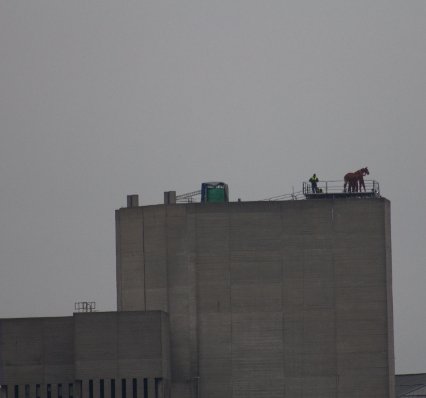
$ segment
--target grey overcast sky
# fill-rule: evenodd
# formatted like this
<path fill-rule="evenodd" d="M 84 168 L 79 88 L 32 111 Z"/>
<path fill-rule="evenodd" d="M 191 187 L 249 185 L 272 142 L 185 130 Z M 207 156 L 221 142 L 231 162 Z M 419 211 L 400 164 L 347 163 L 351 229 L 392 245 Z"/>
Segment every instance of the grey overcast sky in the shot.
<path fill-rule="evenodd" d="M 139 193 L 142 204 L 162 203 L 164 190 L 176 190 L 179 194 L 199 189 L 201 181 L 220 180 L 228 182 L 232 199 L 257 200 L 300 189 L 302 182 L 315 171 L 321 179 L 338 180 L 348 171 L 368 166 L 372 177 L 380 182 L 382 195 L 391 200 L 393 248 L 396 367 L 399 373 L 426 372 L 426 181 L 426 1 L 360 0 L 265 1 L 243 0 L 115 1 L 107 0 L 0 0 L 0 317 L 15 317 L 71 315 L 75 300 L 96 300 L 99 311 L 116 309 L 114 210 L 125 205 L 126 194 Z"/>

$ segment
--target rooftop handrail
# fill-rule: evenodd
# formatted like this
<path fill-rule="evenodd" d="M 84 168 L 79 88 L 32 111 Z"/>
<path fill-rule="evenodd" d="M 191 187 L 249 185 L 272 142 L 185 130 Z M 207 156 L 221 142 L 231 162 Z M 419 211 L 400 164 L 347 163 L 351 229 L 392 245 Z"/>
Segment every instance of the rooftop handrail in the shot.
<path fill-rule="evenodd" d="M 380 197 L 380 190 L 379 183 L 374 180 L 364 180 L 365 186 L 365 193 L 364 190 L 356 192 L 344 192 L 344 180 L 318 180 L 317 187 L 319 188 L 319 192 L 312 192 L 312 187 L 310 182 L 304 181 L 302 191 L 279 195 L 264 199 L 262 200 L 265 201 L 297 200 L 306 198 L 307 196 L 312 197 L 312 195 L 338 195 L 355 196 L 366 195 Z"/>
<path fill-rule="evenodd" d="M 264 199 L 261 200 L 265 201 L 270 201 L 289 200 L 297 200 L 302 199 L 304 198 L 303 193 L 303 191 L 298 191 L 296 192 L 295 192 L 287 194 L 276 195 L 276 196 Z"/>
<path fill-rule="evenodd" d="M 349 187 L 347 187 L 345 192 L 345 184 L 343 180 L 322 180 L 318 181 L 317 186 L 317 192 L 312 192 L 312 184 L 309 182 L 303 182 L 303 192 L 305 195 L 324 194 L 337 194 L 341 193 L 344 194 L 353 195 L 367 193 L 373 193 L 380 197 L 380 187 L 378 181 L 372 180 L 364 179 L 365 190 L 357 185 L 356 190 L 354 191 L 349 191 Z"/>
<path fill-rule="evenodd" d="M 198 196 L 196 195 L 201 195 L 201 190 L 196 190 L 198 191 L 195 191 L 179 195 L 176 196 L 176 201 L 179 203 L 185 202 L 189 202 L 189 203 L 193 201 L 193 197 Z"/>
<path fill-rule="evenodd" d="M 301 191 L 283 194 L 263 199 L 261 201 L 275 201 L 296 200 L 305 199 L 307 196 L 312 197 L 312 195 L 338 195 L 343 194 L 347 196 L 356 196 L 365 195 L 380 197 L 380 187 L 378 181 L 364 179 L 365 191 L 363 190 L 352 192 L 344 191 L 344 180 L 319 180 L 317 184 L 318 192 L 313 192 L 311 183 L 306 181 L 303 182 L 303 187 Z M 179 203 L 189 203 L 193 202 L 193 198 L 201 194 L 201 190 L 190 192 L 176 196 L 176 201 Z"/>

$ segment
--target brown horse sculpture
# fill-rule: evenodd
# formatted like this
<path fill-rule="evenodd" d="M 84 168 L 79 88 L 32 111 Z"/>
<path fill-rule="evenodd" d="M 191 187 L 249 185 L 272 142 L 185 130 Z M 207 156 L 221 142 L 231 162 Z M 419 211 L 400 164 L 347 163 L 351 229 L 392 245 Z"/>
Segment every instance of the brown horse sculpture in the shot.
<path fill-rule="evenodd" d="M 354 172 L 347 173 L 344 177 L 344 192 L 356 192 L 360 191 L 360 193 L 363 187 L 365 192 L 366 190 L 365 185 L 363 177 L 366 175 L 369 175 L 369 171 L 367 167 L 361 169 Z M 347 185 L 348 186 L 348 190 L 346 190 Z"/>

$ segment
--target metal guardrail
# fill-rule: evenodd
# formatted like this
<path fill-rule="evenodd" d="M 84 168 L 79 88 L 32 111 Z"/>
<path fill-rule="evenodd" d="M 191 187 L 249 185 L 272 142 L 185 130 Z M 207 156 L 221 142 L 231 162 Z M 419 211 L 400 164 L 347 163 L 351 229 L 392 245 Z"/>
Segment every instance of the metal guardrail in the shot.
<path fill-rule="evenodd" d="M 329 180 L 325 181 L 319 181 L 317 184 L 318 191 L 313 193 L 311 183 L 307 182 L 303 182 L 303 187 L 302 191 L 294 192 L 290 194 L 285 194 L 263 199 L 265 201 L 281 201 L 290 200 L 311 199 L 315 199 L 335 197 L 380 197 L 380 187 L 378 182 L 374 180 L 364 180 L 365 186 L 365 192 L 364 190 L 356 192 L 348 192 L 348 187 L 344 190 L 344 180 Z"/>
<path fill-rule="evenodd" d="M 190 203 L 194 202 L 194 198 L 197 196 L 201 195 L 201 190 L 197 190 L 199 191 L 195 191 L 183 194 L 176 196 L 176 202 L 179 203 Z"/>
<path fill-rule="evenodd" d="M 285 194 L 263 199 L 263 201 L 277 201 L 292 200 L 296 200 L 305 199 L 305 197 L 302 190 L 297 192 L 294 192 L 290 194 Z"/>
<path fill-rule="evenodd" d="M 280 201 L 295 200 L 334 197 L 380 197 L 380 187 L 378 182 L 374 180 L 364 180 L 365 186 L 365 190 L 354 192 L 348 192 L 348 187 L 344 190 L 344 180 L 329 180 L 325 181 L 319 181 L 317 184 L 318 191 L 313 193 L 311 183 L 307 182 L 303 182 L 303 186 L 302 191 L 299 191 L 288 194 L 284 194 L 264 199 L 262 201 Z M 199 190 L 176 196 L 176 203 L 193 203 L 196 196 L 201 195 L 201 190 Z"/>
<path fill-rule="evenodd" d="M 380 187 L 378 182 L 374 180 L 364 180 L 365 188 L 354 192 L 348 192 L 349 187 L 347 185 L 345 191 L 344 186 L 344 180 L 332 180 L 330 181 L 319 181 L 317 184 L 317 192 L 312 192 L 312 186 L 310 182 L 303 182 L 303 193 L 305 196 L 318 195 L 333 195 L 356 196 L 371 196 L 380 197 Z"/>

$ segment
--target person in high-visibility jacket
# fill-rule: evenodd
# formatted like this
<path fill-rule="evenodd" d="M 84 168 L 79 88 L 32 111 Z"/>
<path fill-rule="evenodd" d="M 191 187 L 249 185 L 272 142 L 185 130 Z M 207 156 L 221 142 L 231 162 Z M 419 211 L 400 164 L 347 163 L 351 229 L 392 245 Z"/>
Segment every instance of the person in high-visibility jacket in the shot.
<path fill-rule="evenodd" d="M 309 180 L 310 184 L 311 182 L 312 191 L 313 193 L 317 193 L 318 191 L 317 184 L 319 180 L 318 179 L 315 173 L 314 173 L 312 177 Z"/>

